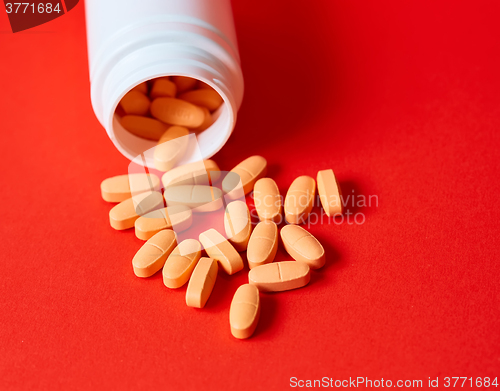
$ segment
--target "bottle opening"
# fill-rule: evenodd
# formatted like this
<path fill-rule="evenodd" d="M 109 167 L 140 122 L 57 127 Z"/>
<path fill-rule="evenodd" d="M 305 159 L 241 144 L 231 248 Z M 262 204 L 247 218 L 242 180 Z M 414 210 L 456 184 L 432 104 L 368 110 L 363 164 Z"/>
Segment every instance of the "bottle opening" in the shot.
<path fill-rule="evenodd" d="M 113 131 L 116 145 L 127 157 L 132 158 L 155 146 L 166 139 L 171 140 L 173 135 L 192 134 L 197 138 L 201 154 L 204 159 L 211 157 L 224 145 L 232 130 L 235 119 L 232 111 L 228 109 L 229 104 L 226 97 L 204 81 L 184 76 L 162 76 L 141 83 L 135 86 L 125 94 L 117 104 L 113 116 Z M 189 162 L 191 157 L 187 156 L 182 160 Z"/>

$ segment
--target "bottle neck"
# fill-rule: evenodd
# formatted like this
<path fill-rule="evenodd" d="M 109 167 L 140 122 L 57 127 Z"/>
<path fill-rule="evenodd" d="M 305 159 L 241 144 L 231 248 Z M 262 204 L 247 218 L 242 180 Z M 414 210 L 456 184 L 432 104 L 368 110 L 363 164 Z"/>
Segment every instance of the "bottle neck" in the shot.
<path fill-rule="evenodd" d="M 133 135 L 123 129 L 115 117 L 114 113 L 121 98 L 134 86 L 144 81 L 163 76 L 174 75 L 186 76 L 198 79 L 210 85 L 220 94 L 224 101 L 223 105 L 214 113 L 215 122 L 211 127 L 198 135 L 200 155 L 205 159 L 210 157 L 222 148 L 232 132 L 236 121 L 236 115 L 243 97 L 243 79 L 238 61 L 218 43 L 204 36 L 192 33 L 180 34 L 176 32 L 162 33 L 160 34 L 151 34 L 136 41 L 127 42 L 125 46 L 117 47 L 114 52 L 102 58 L 94 68 L 92 74 L 91 95 L 95 113 L 118 150 L 131 160 L 144 151 L 154 147 L 156 143 Z"/>

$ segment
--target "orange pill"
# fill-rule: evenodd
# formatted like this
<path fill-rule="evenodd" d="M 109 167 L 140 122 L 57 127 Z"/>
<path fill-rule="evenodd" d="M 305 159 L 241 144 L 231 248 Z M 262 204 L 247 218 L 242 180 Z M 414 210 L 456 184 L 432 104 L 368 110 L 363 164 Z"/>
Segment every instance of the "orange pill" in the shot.
<path fill-rule="evenodd" d="M 211 185 L 220 178 L 220 170 L 217 164 L 212 160 L 206 160 L 202 161 L 199 161 L 176 167 L 165 173 L 162 177 L 162 183 L 165 188 L 172 186 L 187 185 Z"/>
<path fill-rule="evenodd" d="M 195 212 L 203 213 L 210 212 L 220 209 L 223 205 L 222 192 L 219 188 L 215 187 L 200 185 L 182 185 L 178 186 L 172 186 L 165 189 L 164 196 L 166 202 L 168 206 L 177 205 L 185 205 L 191 208 Z"/>
<path fill-rule="evenodd" d="M 325 252 L 319 241 L 312 235 L 302 227 L 295 225 L 287 225 L 282 228 L 280 233 L 285 249 L 289 255 L 297 261 L 300 261 L 308 264 L 311 269 L 317 269 L 323 267 L 325 263 Z"/>
<path fill-rule="evenodd" d="M 189 131 L 186 127 L 180 126 L 171 126 L 161 137 L 158 142 L 158 144 L 155 148 L 153 158 L 154 156 L 154 164 L 157 169 L 164 172 L 169 170 L 175 166 L 183 157 L 185 155 L 189 142 Z"/>
<path fill-rule="evenodd" d="M 204 116 L 204 121 L 200 126 L 196 128 L 192 128 L 191 130 L 196 133 L 200 133 L 208 128 L 213 124 L 213 120 L 212 116 L 210 112 L 207 108 L 203 107 L 200 108 L 204 111 L 205 118 Z"/>
<path fill-rule="evenodd" d="M 128 131 L 133 134 L 140 137 L 156 141 L 159 140 L 169 127 L 169 126 L 155 119 L 147 117 L 135 115 L 126 115 L 121 118 L 120 122 L 123 127 Z"/>
<path fill-rule="evenodd" d="M 160 182 L 158 177 L 154 174 L 136 173 L 134 174 L 128 174 L 111 177 L 106 179 L 101 182 L 101 194 L 103 199 L 108 202 L 121 202 L 132 197 L 132 193 L 135 195 L 144 192 L 158 190 Z"/>
<path fill-rule="evenodd" d="M 245 202 L 238 200 L 229 203 L 226 208 L 224 216 L 224 223 L 226 235 L 229 241 L 239 253 L 246 250 L 252 229 L 251 219 L 249 210 Z"/>
<path fill-rule="evenodd" d="M 278 232 L 277 225 L 271 221 L 263 221 L 256 226 L 250 237 L 247 249 L 247 258 L 250 269 L 265 264 L 273 262 L 274 259 L 277 252 L 278 244 Z"/>
<path fill-rule="evenodd" d="M 317 180 L 318 192 L 322 206 L 327 216 L 332 216 L 342 213 L 342 209 L 341 192 L 340 187 L 335 177 L 333 170 L 329 169 L 327 170 L 319 171 L 317 175 Z"/>
<path fill-rule="evenodd" d="M 303 224 L 308 217 L 312 209 L 315 195 L 315 183 L 314 179 L 308 176 L 300 176 L 293 181 L 286 195 L 284 204 L 285 216 L 287 222 L 291 224 Z"/>
<path fill-rule="evenodd" d="M 131 115 L 138 115 L 143 116 L 148 114 L 150 106 L 150 101 L 146 95 L 136 90 L 131 90 L 121 99 L 120 104 L 125 113 Z"/>
<path fill-rule="evenodd" d="M 207 108 L 211 112 L 216 110 L 223 102 L 222 98 L 215 90 L 211 89 L 200 89 L 196 90 L 189 91 L 179 95 L 178 98 L 198 106 Z"/>
<path fill-rule="evenodd" d="M 155 99 L 159 97 L 175 97 L 177 90 L 176 84 L 168 79 L 166 78 L 159 78 L 154 80 L 152 88 L 149 95 L 151 100 Z"/>
<path fill-rule="evenodd" d="M 255 207 L 260 220 L 263 221 L 269 220 L 278 224 L 281 223 L 282 217 L 281 213 L 282 207 L 282 199 L 276 183 L 272 178 L 261 178 L 255 183 L 253 195 Z"/>
<path fill-rule="evenodd" d="M 138 91 L 144 94 L 146 94 L 148 93 L 148 89 L 147 82 L 142 82 L 144 83 L 141 83 L 132 88 L 132 90 Z"/>
<path fill-rule="evenodd" d="M 230 308 L 230 326 L 232 335 L 236 338 L 241 339 L 249 338 L 254 332 L 258 323 L 260 312 L 260 302 L 259 291 L 255 286 L 248 284 L 244 284 L 238 288 L 233 297 Z"/>
<path fill-rule="evenodd" d="M 166 229 L 172 229 L 176 232 L 181 232 L 189 228 L 192 224 L 192 211 L 188 206 L 178 205 L 156 210 L 139 217 L 135 222 L 135 231 L 136 237 L 142 240 L 147 240 L 159 232 Z"/>
<path fill-rule="evenodd" d="M 153 236 L 141 247 L 132 260 L 133 269 L 136 276 L 141 277 L 148 277 L 153 275 L 163 267 L 167 258 L 177 245 L 175 232 L 171 230 L 163 230 Z"/>
<path fill-rule="evenodd" d="M 199 89 L 206 89 L 213 90 L 213 87 L 212 87 L 208 84 L 204 82 L 200 81 L 199 80 L 197 87 Z"/>
<path fill-rule="evenodd" d="M 153 117 L 168 124 L 174 125 L 185 126 L 191 128 L 199 127 L 204 121 L 205 115 L 201 108 L 183 100 L 172 98 L 162 97 L 160 98 L 156 98 L 151 104 L 150 110 Z"/>
<path fill-rule="evenodd" d="M 134 227 L 135 222 L 140 216 L 152 211 L 163 207 L 164 206 L 162 194 L 158 192 L 146 192 L 134 196 L 114 206 L 109 213 L 109 219 L 111 227 L 117 230 L 122 230 Z"/>
<path fill-rule="evenodd" d="M 245 195 L 249 193 L 253 190 L 254 185 L 257 180 L 265 176 L 267 172 L 267 161 L 263 157 L 255 155 L 248 158 L 240 163 L 227 174 L 222 183 L 223 190 L 231 196 L 233 194 L 239 194 L 242 190 Z"/>
<path fill-rule="evenodd" d="M 244 265 L 241 257 L 234 247 L 217 231 L 214 229 L 209 229 L 199 235 L 199 239 L 209 257 L 216 259 L 227 274 L 231 275 L 243 269 Z"/>
<path fill-rule="evenodd" d="M 308 284 L 310 280 L 310 268 L 306 263 L 293 261 L 286 261 L 284 262 L 278 262 L 261 265 L 254 268 L 249 271 L 249 283 L 256 286 L 260 291 L 267 292 L 273 292 L 289 290 L 302 287 Z"/>
<path fill-rule="evenodd" d="M 198 80 L 190 77 L 182 76 L 172 76 L 172 81 L 176 84 L 178 93 L 182 93 L 186 91 L 190 90 L 196 87 Z"/>
<path fill-rule="evenodd" d="M 175 289 L 184 285 L 189 279 L 193 270 L 195 267 L 201 256 L 201 245 L 196 239 L 186 239 L 177 246 L 168 257 L 163 268 L 163 281 L 165 286 Z"/>
<path fill-rule="evenodd" d="M 190 278 L 186 292 L 186 303 L 189 307 L 202 308 L 204 307 L 213 289 L 217 277 L 218 269 L 217 261 L 211 258 L 204 257 L 199 260 Z"/>

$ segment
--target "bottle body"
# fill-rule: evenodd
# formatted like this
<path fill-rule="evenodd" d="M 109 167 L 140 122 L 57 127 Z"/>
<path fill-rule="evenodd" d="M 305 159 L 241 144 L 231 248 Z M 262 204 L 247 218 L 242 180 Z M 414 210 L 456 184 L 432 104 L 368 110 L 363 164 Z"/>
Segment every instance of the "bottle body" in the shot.
<path fill-rule="evenodd" d="M 200 80 L 208 84 L 220 94 L 224 102 L 214 114 L 214 124 L 197 136 L 199 151 L 204 159 L 211 157 L 224 145 L 232 132 L 243 96 L 243 79 L 240 64 L 230 0 L 136 0 L 128 2 L 117 0 L 86 0 L 87 29 L 92 106 L 97 117 L 118 150 L 131 160 L 145 151 L 155 146 L 156 142 L 138 137 L 128 132 L 120 125 L 115 110 L 122 97 L 135 86 L 145 81 L 164 76 L 186 76 Z"/>

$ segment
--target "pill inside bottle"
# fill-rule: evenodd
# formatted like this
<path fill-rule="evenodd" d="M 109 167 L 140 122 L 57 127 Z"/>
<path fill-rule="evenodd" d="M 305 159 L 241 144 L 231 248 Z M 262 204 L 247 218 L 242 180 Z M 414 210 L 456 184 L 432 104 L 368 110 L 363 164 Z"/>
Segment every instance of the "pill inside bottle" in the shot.
<path fill-rule="evenodd" d="M 125 144 L 134 145 L 135 150 L 141 153 L 155 147 L 165 133 L 173 126 L 181 126 L 187 128 L 190 134 L 194 134 L 200 145 L 210 142 L 219 138 L 220 128 L 224 128 L 228 110 L 222 95 L 204 81 L 181 75 L 169 75 L 154 78 L 150 80 L 143 81 L 132 87 L 121 99 L 115 108 L 114 117 L 114 132 L 117 140 L 122 140 Z M 203 139 L 204 143 L 199 142 Z"/>

